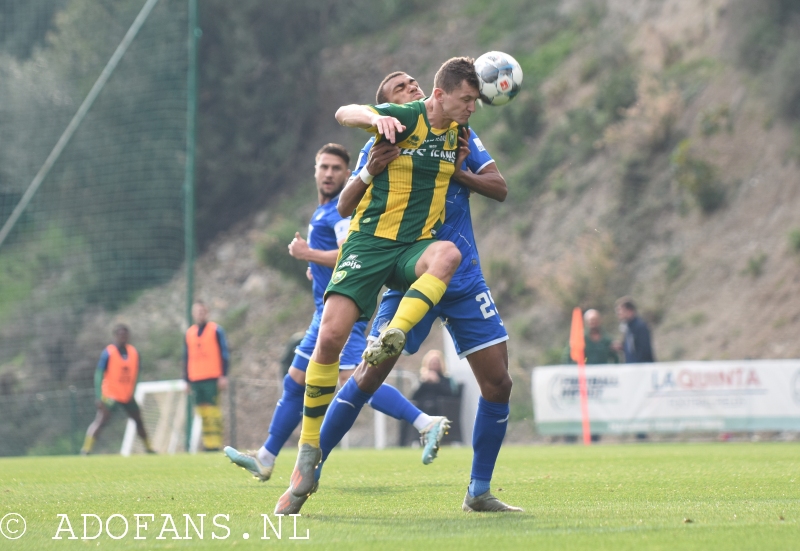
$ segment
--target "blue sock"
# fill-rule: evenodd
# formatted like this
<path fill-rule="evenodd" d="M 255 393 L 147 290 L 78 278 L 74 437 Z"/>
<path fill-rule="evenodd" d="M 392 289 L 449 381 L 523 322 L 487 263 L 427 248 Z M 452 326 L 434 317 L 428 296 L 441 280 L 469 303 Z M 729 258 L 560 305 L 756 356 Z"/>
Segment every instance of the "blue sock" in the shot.
<path fill-rule="evenodd" d="M 302 420 L 305 386 L 297 383 L 288 374 L 284 377 L 283 384 L 284 391 L 275 409 L 269 429 L 269 436 L 263 446 L 276 457 L 292 433 Z"/>
<path fill-rule="evenodd" d="M 422 412 L 415 406 L 396 389 L 390 385 L 383 383 L 374 394 L 369 402 L 374 409 L 396 419 L 405 420 L 411 425 Z"/>
<path fill-rule="evenodd" d="M 328 408 L 321 427 L 320 442 L 323 461 L 327 458 L 332 449 L 337 445 L 353 425 L 364 404 L 370 399 L 371 395 L 359 389 L 355 380 L 352 376 L 339 391 Z"/>
<path fill-rule="evenodd" d="M 479 495 L 489 490 L 493 471 L 507 428 L 509 412 L 509 404 L 489 402 L 480 397 L 473 433 L 473 451 L 474 451 L 469 492 L 472 497 Z"/>

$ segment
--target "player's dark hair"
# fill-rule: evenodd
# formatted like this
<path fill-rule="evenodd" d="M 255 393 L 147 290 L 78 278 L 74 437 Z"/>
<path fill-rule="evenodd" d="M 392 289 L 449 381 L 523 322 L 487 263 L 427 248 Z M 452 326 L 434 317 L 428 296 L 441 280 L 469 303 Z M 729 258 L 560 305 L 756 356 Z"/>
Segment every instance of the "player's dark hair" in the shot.
<path fill-rule="evenodd" d="M 129 327 L 124 324 L 120 323 L 115 325 L 112 331 L 112 335 L 116 335 L 118 332 L 123 331 L 130 333 Z"/>
<path fill-rule="evenodd" d="M 393 78 L 405 74 L 403 71 L 396 71 L 389 74 L 383 79 L 379 85 L 376 95 L 376 104 L 388 103 L 388 98 L 384 90 L 386 83 Z"/>
<path fill-rule="evenodd" d="M 451 92 L 465 81 L 469 85 L 477 90 L 480 90 L 480 82 L 474 66 L 474 59 L 470 57 L 455 57 L 446 61 L 439 69 L 435 75 L 434 80 L 434 87 L 442 89 L 447 93 Z"/>
<path fill-rule="evenodd" d="M 633 300 L 630 296 L 625 296 L 620 298 L 616 302 L 616 306 L 621 307 L 633 312 L 637 311 L 635 304 Z"/>
<path fill-rule="evenodd" d="M 337 156 L 341 158 L 345 161 L 346 166 L 349 167 L 350 157 L 345 147 L 339 144 L 332 143 L 328 143 L 321 148 L 317 153 L 315 157 L 315 161 L 318 161 L 320 156 L 323 154 L 329 154 Z"/>

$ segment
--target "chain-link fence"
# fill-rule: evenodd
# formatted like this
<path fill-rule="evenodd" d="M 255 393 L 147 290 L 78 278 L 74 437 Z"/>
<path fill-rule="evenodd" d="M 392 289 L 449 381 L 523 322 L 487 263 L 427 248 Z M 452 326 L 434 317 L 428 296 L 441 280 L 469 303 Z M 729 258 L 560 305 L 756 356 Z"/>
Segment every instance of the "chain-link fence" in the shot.
<path fill-rule="evenodd" d="M 0 2 L 0 224 L 5 230 L 0 241 L 0 407 L 1 455 L 74 451 L 75 430 L 82 432 L 92 415 L 91 385 L 95 363 L 102 349 L 82 351 L 80 330 L 91 311 L 113 309 L 132 300 L 140 290 L 173 277 L 184 261 L 184 210 L 183 191 L 187 137 L 187 50 L 188 2 L 184 0 L 4 0 Z"/>

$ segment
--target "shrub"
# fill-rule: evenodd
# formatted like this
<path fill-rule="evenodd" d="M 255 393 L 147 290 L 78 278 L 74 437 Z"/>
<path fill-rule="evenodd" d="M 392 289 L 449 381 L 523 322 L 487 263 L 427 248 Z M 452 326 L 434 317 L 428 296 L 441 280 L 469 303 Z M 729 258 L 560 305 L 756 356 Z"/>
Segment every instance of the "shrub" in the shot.
<path fill-rule="evenodd" d="M 789 232 L 788 237 L 790 249 L 793 253 L 800 254 L 800 228 L 795 228 Z"/>
<path fill-rule="evenodd" d="M 769 15 L 762 15 L 751 22 L 738 48 L 738 60 L 741 65 L 753 72 L 758 72 L 771 64 L 780 48 L 783 39 L 782 26 Z"/>
<path fill-rule="evenodd" d="M 675 177 L 680 187 L 690 193 L 703 212 L 708 214 L 723 206 L 725 199 L 725 191 L 718 182 L 715 167 L 709 163 L 692 155 L 689 150 L 690 146 L 689 140 L 682 140 L 671 155 L 671 163 Z"/>
<path fill-rule="evenodd" d="M 595 102 L 595 105 L 598 110 L 607 114 L 608 118 L 612 121 L 618 120 L 622 117 L 624 109 L 634 104 L 637 99 L 637 83 L 633 68 L 626 64 L 621 67 L 610 74 L 600 82 Z"/>
<path fill-rule="evenodd" d="M 800 40 L 791 40 L 782 48 L 775 61 L 771 88 L 774 92 L 779 114 L 792 119 L 800 120 Z"/>
<path fill-rule="evenodd" d="M 748 275 L 754 278 L 756 278 L 762 275 L 764 270 L 764 265 L 767 259 L 767 255 L 762 252 L 749 258 L 745 267 L 742 272 L 742 275 Z"/>
<path fill-rule="evenodd" d="M 289 221 L 281 221 L 272 229 L 267 231 L 263 237 L 256 244 L 256 251 L 257 257 L 262 264 L 278 271 L 301 283 L 307 283 L 306 272 L 307 264 L 292 257 L 288 252 L 287 246 L 294 238 L 297 226 Z"/>
<path fill-rule="evenodd" d="M 683 272 L 684 268 L 683 262 L 681 256 L 672 256 L 668 258 L 667 263 L 665 270 L 665 275 L 668 282 L 671 283 L 678 279 Z"/>

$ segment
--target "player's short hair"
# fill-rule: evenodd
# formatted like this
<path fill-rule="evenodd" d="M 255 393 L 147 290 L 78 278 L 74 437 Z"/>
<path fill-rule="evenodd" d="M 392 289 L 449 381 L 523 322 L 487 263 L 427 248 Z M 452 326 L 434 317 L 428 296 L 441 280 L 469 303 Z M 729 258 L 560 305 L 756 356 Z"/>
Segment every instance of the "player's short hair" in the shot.
<path fill-rule="evenodd" d="M 386 76 L 381 82 L 377 90 L 376 97 L 376 105 L 388 103 L 388 98 L 384 90 L 386 83 L 390 80 L 400 75 L 407 74 L 403 71 L 394 71 Z"/>
<path fill-rule="evenodd" d="M 631 296 L 624 296 L 616 300 L 615 306 L 621 307 L 626 309 L 630 311 L 636 312 L 637 310 L 634 302 Z"/>
<path fill-rule="evenodd" d="M 447 93 L 451 92 L 465 81 L 471 86 L 478 90 L 480 89 L 480 82 L 474 66 L 474 59 L 470 57 L 455 57 L 448 60 L 439 68 L 434 77 L 434 87 L 442 89 Z"/>
<path fill-rule="evenodd" d="M 123 331 L 130 333 L 129 327 L 127 325 L 122 323 L 118 323 L 113 327 L 112 331 L 112 335 L 116 335 L 118 332 Z"/>
<path fill-rule="evenodd" d="M 318 161 L 322 154 L 331 154 L 339 157 L 343 159 L 347 167 L 349 167 L 350 157 L 348 152 L 345 147 L 339 144 L 333 143 L 329 143 L 320 148 L 315 157 L 315 161 Z"/>

